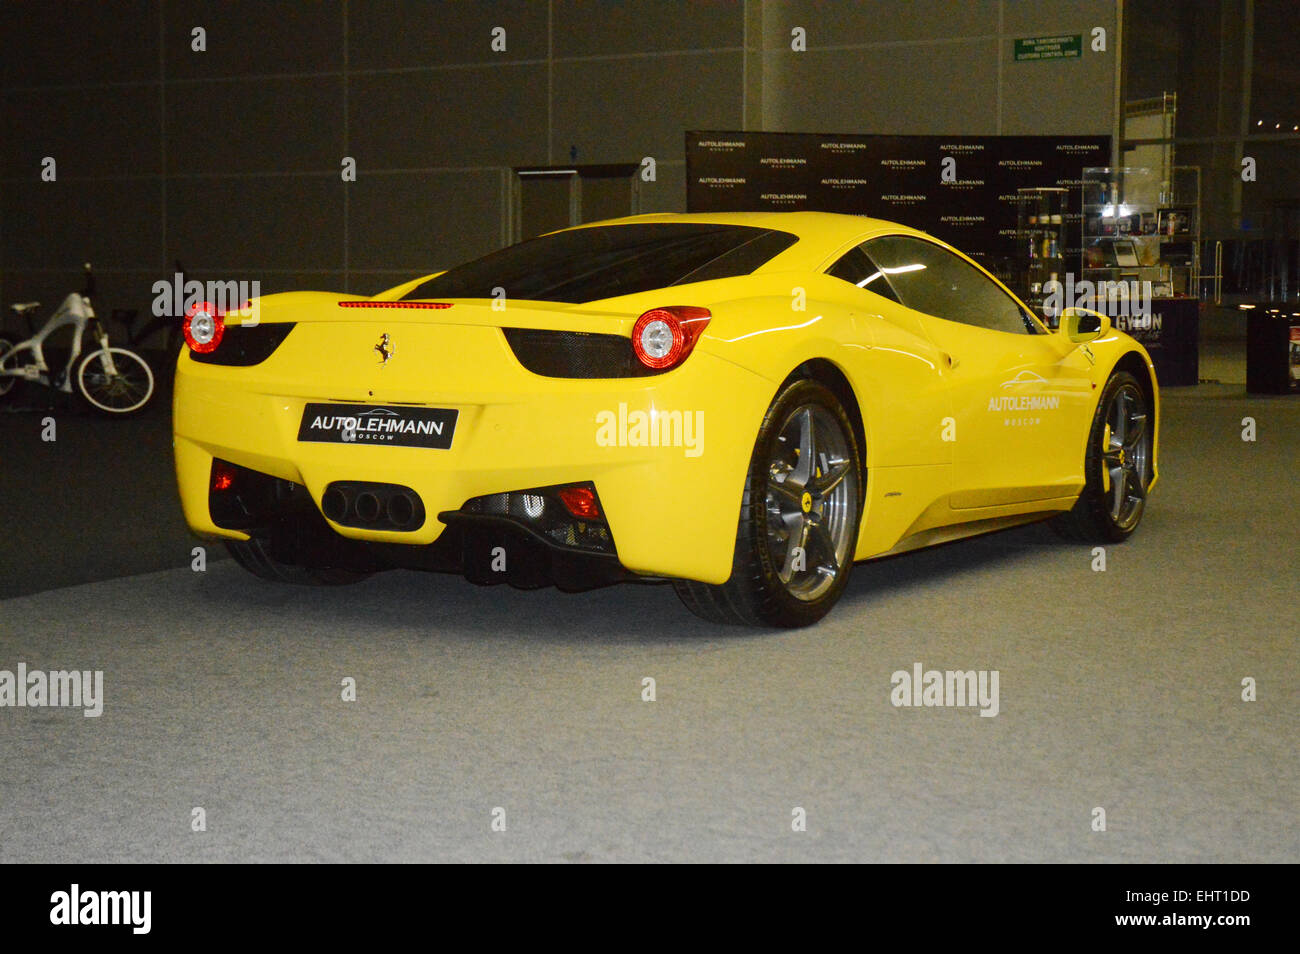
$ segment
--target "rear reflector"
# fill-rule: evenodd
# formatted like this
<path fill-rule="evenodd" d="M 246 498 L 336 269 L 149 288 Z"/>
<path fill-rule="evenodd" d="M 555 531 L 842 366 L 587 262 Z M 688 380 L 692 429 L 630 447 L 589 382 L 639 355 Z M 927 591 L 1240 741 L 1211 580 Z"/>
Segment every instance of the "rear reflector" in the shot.
<path fill-rule="evenodd" d="M 415 309 L 446 309 L 452 307 L 454 303 L 436 302 L 406 301 L 343 300 L 338 302 L 339 307 L 350 308 L 392 308 Z"/>
<path fill-rule="evenodd" d="M 211 474 L 212 485 L 211 490 L 216 493 L 229 490 L 233 485 L 236 474 L 235 466 L 227 462 L 219 459 L 214 459 Z"/>
<path fill-rule="evenodd" d="M 558 494 L 565 506 L 574 517 L 596 520 L 601 518 L 600 510 L 596 502 L 594 490 L 585 486 L 576 486 L 560 489 Z"/>

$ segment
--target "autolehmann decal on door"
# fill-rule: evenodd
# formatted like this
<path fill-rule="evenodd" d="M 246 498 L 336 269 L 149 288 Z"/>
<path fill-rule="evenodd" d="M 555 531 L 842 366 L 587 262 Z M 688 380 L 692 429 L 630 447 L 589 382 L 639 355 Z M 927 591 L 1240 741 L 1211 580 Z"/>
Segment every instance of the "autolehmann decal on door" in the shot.
<path fill-rule="evenodd" d="M 1018 397 L 1005 396 L 990 398 L 987 411 L 1045 410 L 1053 410 L 1058 409 L 1060 400 L 1058 396 L 1022 396 Z"/>
<path fill-rule="evenodd" d="M 443 449 L 450 448 L 458 416 L 457 409 L 410 407 L 389 408 L 365 405 L 309 404 L 304 409 L 298 436 L 298 441 L 333 443 L 370 443 Z"/>

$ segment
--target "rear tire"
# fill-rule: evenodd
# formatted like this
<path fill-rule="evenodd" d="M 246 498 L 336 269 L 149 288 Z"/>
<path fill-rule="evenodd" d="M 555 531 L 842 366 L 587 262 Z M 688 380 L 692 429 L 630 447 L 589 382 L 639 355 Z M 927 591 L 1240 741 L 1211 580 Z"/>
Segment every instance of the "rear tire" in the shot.
<path fill-rule="evenodd" d="M 1111 376 L 1099 400 L 1090 431 L 1085 460 L 1086 486 L 1072 509 L 1051 520 L 1053 528 L 1065 538 L 1085 542 L 1114 543 L 1127 539 L 1136 529 L 1144 511 L 1147 490 L 1152 478 L 1152 446 L 1153 424 L 1145 393 L 1136 378 L 1128 372 L 1120 371 Z"/>
<path fill-rule="evenodd" d="M 837 398 L 820 383 L 804 380 L 789 385 L 772 403 L 760 427 L 745 484 L 730 579 L 719 585 L 683 580 L 673 581 L 680 600 L 696 615 L 710 622 L 792 628 L 811 625 L 826 615 L 842 594 L 852 569 L 865 492 L 860 451 L 851 422 Z"/>
<path fill-rule="evenodd" d="M 227 541 L 226 546 L 231 555 L 240 566 L 257 577 L 271 582 L 313 586 L 332 586 L 354 584 L 367 578 L 372 574 L 332 567 L 308 567 L 278 562 L 271 555 L 265 542 L 255 537 L 247 541 Z"/>

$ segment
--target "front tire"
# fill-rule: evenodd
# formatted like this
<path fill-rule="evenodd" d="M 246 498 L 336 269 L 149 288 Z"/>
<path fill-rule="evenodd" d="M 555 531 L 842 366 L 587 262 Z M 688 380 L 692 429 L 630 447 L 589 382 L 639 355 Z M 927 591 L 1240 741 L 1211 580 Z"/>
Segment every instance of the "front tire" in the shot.
<path fill-rule="evenodd" d="M 1067 539 L 1104 543 L 1123 541 L 1133 533 L 1141 519 L 1153 473 L 1152 462 L 1154 425 L 1145 392 L 1136 378 L 1128 372 L 1118 371 L 1111 376 L 1100 398 L 1090 431 L 1085 460 L 1085 487 L 1072 510 L 1054 519 L 1051 525 Z"/>
<path fill-rule="evenodd" d="M 862 458 L 853 427 L 837 397 L 819 383 L 802 379 L 790 385 L 775 399 L 762 422 L 746 479 L 730 579 L 719 585 L 680 580 L 673 583 L 679 597 L 693 613 L 711 622 L 794 628 L 811 625 L 825 616 L 842 595 L 852 568 L 864 498 Z"/>
<path fill-rule="evenodd" d="M 148 403 L 154 392 L 154 378 L 148 363 L 134 352 L 119 347 L 110 347 L 91 352 L 80 363 L 76 377 L 78 387 L 85 399 L 96 409 L 104 413 L 120 416 L 136 413 Z"/>

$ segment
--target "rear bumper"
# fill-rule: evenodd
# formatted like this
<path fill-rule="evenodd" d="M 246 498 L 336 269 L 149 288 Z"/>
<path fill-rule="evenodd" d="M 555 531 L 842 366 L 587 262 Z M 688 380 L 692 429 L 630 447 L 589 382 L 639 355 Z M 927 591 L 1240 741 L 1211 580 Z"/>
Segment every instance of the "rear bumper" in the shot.
<path fill-rule="evenodd" d="M 482 539 L 493 521 L 456 516 L 470 499 L 534 487 L 593 482 L 618 551 L 613 570 L 602 569 L 609 560 L 578 560 L 578 572 L 605 582 L 628 575 L 671 576 L 721 583 L 729 576 L 743 485 L 757 430 L 775 384 L 720 358 L 698 352 L 681 368 L 660 376 L 634 379 L 564 380 L 533 376 L 514 362 L 498 328 L 443 329 L 443 347 L 422 388 L 367 365 L 363 374 L 345 366 L 337 378 L 319 365 L 309 389 L 279 355 L 254 368 L 202 365 L 181 354 L 174 398 L 174 449 L 181 500 L 189 527 L 204 538 L 245 539 L 247 532 L 217 526 L 208 507 L 211 470 L 214 457 L 301 486 L 317 520 L 340 540 L 367 544 L 388 566 L 430 561 L 430 569 L 459 569 L 447 554 L 464 553 L 465 539 Z M 297 434 L 306 403 L 331 401 L 455 408 L 460 414 L 450 449 L 300 442 Z M 330 484 L 341 481 L 393 483 L 416 491 L 428 516 L 417 530 L 402 532 L 343 525 L 322 516 L 322 498 Z M 549 574 L 578 589 L 582 581 L 549 554 L 542 562 L 562 568 Z M 638 413 L 657 423 L 659 441 L 636 427 Z M 514 543 L 530 551 L 537 542 L 525 531 Z M 438 557 L 412 557 L 441 541 Z"/>
<path fill-rule="evenodd" d="M 568 591 L 580 591 L 637 578 L 620 564 L 612 544 L 602 551 L 565 545 L 526 522 L 499 515 L 464 511 L 444 512 L 435 518 L 445 527 L 433 543 L 422 545 L 384 543 L 346 538 L 335 532 L 302 486 L 271 476 L 241 469 L 238 489 L 211 495 L 210 513 L 228 530 L 238 525 L 240 537 L 256 537 L 272 560 L 282 564 L 336 568 L 365 573 L 397 568 L 458 573 L 481 585 L 506 583 L 525 589 L 552 586 Z"/>

